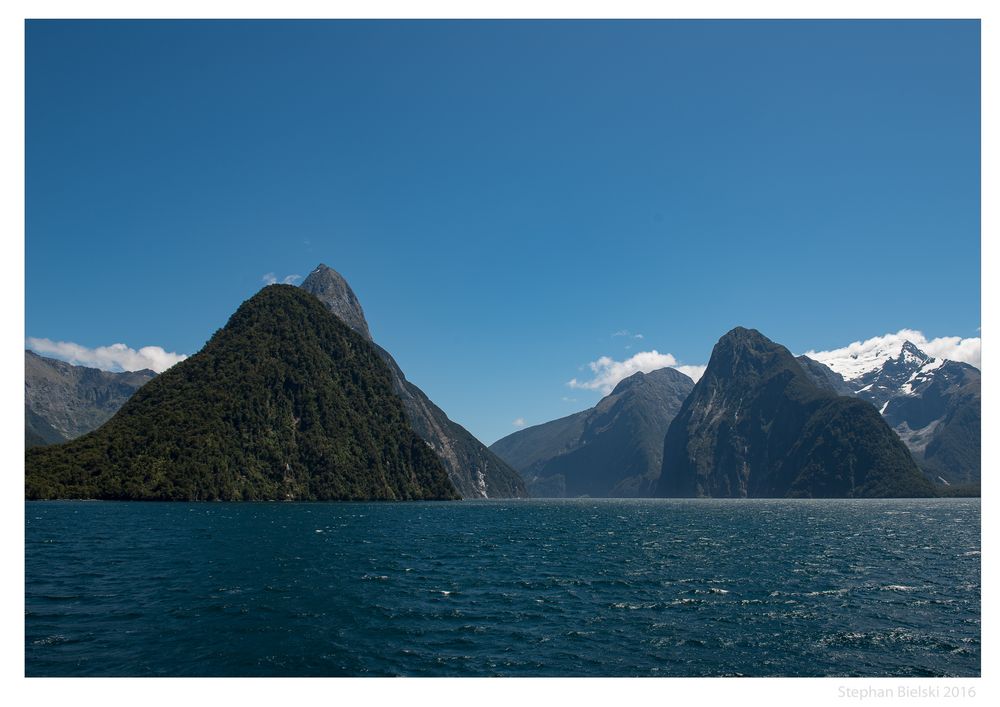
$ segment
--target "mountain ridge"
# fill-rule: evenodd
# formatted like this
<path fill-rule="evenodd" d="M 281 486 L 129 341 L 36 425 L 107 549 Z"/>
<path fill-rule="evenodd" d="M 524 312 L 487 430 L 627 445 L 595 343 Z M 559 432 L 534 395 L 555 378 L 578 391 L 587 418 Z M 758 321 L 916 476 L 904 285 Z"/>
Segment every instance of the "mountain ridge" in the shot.
<path fill-rule="evenodd" d="M 882 351 L 865 364 L 865 371 L 848 381 L 830 368 L 828 376 L 843 382 L 852 394 L 874 405 L 910 450 L 916 462 L 930 479 L 946 486 L 959 486 L 969 490 L 979 485 L 981 477 L 981 372 L 969 364 L 929 356 L 910 340 L 903 340 L 897 353 Z"/>
<path fill-rule="evenodd" d="M 620 381 L 613 390 L 593 407 L 558 420 L 518 431 L 494 443 L 490 448 L 507 459 L 524 476 L 532 495 L 553 496 L 647 497 L 653 493 L 660 470 L 664 437 L 667 427 L 694 384 L 689 377 L 673 368 L 664 368 L 647 373 L 638 372 Z"/>
<path fill-rule="evenodd" d="M 738 327 L 725 334 L 714 347 L 709 364 L 668 429 L 664 443 L 663 465 L 656 495 L 671 497 L 828 497 L 934 496 L 933 489 L 920 473 L 903 444 L 870 403 L 834 394 L 816 384 L 790 352 L 755 330 Z"/>
<path fill-rule="evenodd" d="M 242 304 L 202 350 L 159 375 L 144 386 L 102 427 L 66 444 L 31 449 L 26 452 L 25 497 L 165 500 L 373 500 L 450 499 L 458 496 L 437 456 L 411 428 L 391 384 L 391 374 L 371 343 L 346 325 L 313 296 L 289 285 L 269 285 Z"/>
<path fill-rule="evenodd" d="M 158 374 L 148 369 L 130 372 L 111 372 L 72 364 L 40 355 L 25 349 L 25 426 L 27 446 L 58 443 L 73 439 L 98 427 L 110 418 L 139 388 Z"/>
<path fill-rule="evenodd" d="M 414 429 L 434 451 L 444 465 L 452 483 L 465 498 L 508 498 L 526 497 L 528 493 L 520 476 L 513 468 L 493 453 L 461 425 L 453 421 L 418 387 L 407 379 L 392 355 L 378 344 L 373 345 L 390 370 L 393 389 L 402 402 L 406 415 Z M 360 302 L 343 276 L 325 264 L 319 264 L 299 287 L 317 297 L 328 310 L 369 341 L 373 341 Z"/>

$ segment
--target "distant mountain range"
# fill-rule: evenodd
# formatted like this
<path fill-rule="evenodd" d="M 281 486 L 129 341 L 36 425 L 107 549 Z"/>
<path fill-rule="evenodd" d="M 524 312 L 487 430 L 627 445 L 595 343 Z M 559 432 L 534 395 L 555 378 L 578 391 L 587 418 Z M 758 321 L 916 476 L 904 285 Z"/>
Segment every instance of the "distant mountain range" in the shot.
<path fill-rule="evenodd" d="M 554 497 L 647 497 L 652 495 L 661 470 L 664 436 L 671 421 L 694 386 L 689 377 L 672 368 L 664 368 L 646 374 L 639 372 L 619 382 L 612 392 L 594 407 L 564 418 L 518 431 L 494 443 L 490 449 L 506 460 L 524 476 L 531 496 Z"/>
<path fill-rule="evenodd" d="M 896 470 L 886 478 L 872 478 L 869 486 L 822 488 L 809 479 L 764 482 L 762 473 L 742 479 L 731 468 L 727 478 L 726 449 L 710 448 L 716 444 L 737 444 L 740 434 L 694 427 L 684 434 L 702 441 L 686 440 L 683 451 L 673 448 L 674 459 L 665 458 L 661 438 L 670 447 L 670 436 L 665 433 L 694 385 L 679 385 L 661 395 L 643 395 L 682 375 L 670 368 L 626 379 L 594 408 L 513 433 L 490 447 L 521 472 L 533 496 L 760 495 L 927 495 L 928 490 L 901 472 L 904 466 L 876 418 L 862 406 L 848 404 L 841 421 L 865 420 Z M 933 359 L 907 341 L 894 348 L 884 347 L 867 355 L 824 364 L 805 356 L 789 359 L 786 350 L 755 332 L 738 328 L 719 341 L 723 348 L 737 340 L 744 344 L 741 362 L 754 360 L 753 349 L 768 350 L 772 364 L 797 381 L 788 391 L 809 400 L 824 395 L 844 396 L 870 402 L 909 450 L 913 460 L 941 493 L 977 493 L 980 480 L 980 372 L 969 364 Z M 713 420 L 732 428 L 738 421 L 719 418 L 718 391 L 747 384 L 737 370 L 720 371 L 718 364 L 713 371 L 715 399 L 699 402 L 694 392 L 688 402 L 693 410 L 712 410 Z M 784 429 L 785 420 L 768 421 L 767 451 L 783 435 L 795 436 L 803 430 Z M 753 445 L 744 440 L 748 454 L 759 451 L 765 439 L 757 437 Z M 708 465 L 715 471 L 690 472 L 690 465 Z M 670 466 L 688 470 L 675 476 L 666 474 Z M 750 463 L 743 453 L 733 453 L 740 464 Z M 855 377 L 847 381 L 835 368 L 851 373 Z M 747 412 L 732 412 L 747 423 Z M 660 468 L 654 467 L 657 459 L 664 459 Z M 795 415 L 805 415 L 808 404 Z"/>
<path fill-rule="evenodd" d="M 194 500 L 368 500 L 447 499 L 459 497 L 433 450 L 412 430 L 392 383 L 392 375 L 373 345 L 334 316 L 312 294 L 290 285 L 271 285 L 241 305 L 202 350 L 146 383 L 104 426 L 70 442 L 26 450 L 26 498 L 72 498 Z"/>
<path fill-rule="evenodd" d="M 825 369 L 828 388 L 841 394 L 854 395 L 873 404 L 897 433 L 927 476 L 935 482 L 950 486 L 975 487 L 981 482 L 981 373 L 970 364 L 933 358 L 908 341 L 904 341 L 896 348 L 885 348 L 862 360 L 832 361 L 830 367 L 803 357 L 798 360 L 811 370 Z M 836 368 L 854 376 L 846 380 Z"/>
<path fill-rule="evenodd" d="M 314 295 L 337 317 L 374 345 L 379 355 L 390 369 L 393 389 L 402 401 L 408 418 L 414 429 L 436 452 L 444 465 L 452 482 L 464 498 L 497 498 L 526 497 L 528 494 L 522 479 L 512 467 L 489 450 L 462 426 L 454 422 L 415 385 L 409 382 L 390 353 L 373 342 L 360 302 L 347 282 L 340 274 L 322 263 L 313 270 L 301 285 L 302 289 Z"/>
<path fill-rule="evenodd" d="M 981 474 L 981 378 L 979 370 L 965 363 L 935 359 L 908 341 L 853 356 L 818 360 L 792 354 L 754 330 L 737 328 L 721 338 L 699 383 L 671 368 L 629 376 L 593 408 L 510 434 L 487 449 L 408 381 L 391 354 L 374 343 L 358 297 L 339 273 L 320 264 L 298 289 L 349 330 L 381 363 L 350 374 L 365 378 L 382 370 L 411 430 L 427 443 L 448 477 L 442 487 L 430 466 L 411 450 L 409 483 L 398 478 L 379 488 L 363 473 L 360 487 L 343 478 L 315 481 L 308 470 L 321 453 L 300 448 L 296 436 L 255 447 L 278 430 L 260 431 L 258 440 L 206 418 L 215 440 L 201 452 L 217 466 L 210 474 L 202 463 L 189 462 L 198 477 L 189 483 L 156 465 L 168 463 L 156 454 L 150 430 L 164 428 L 172 466 L 180 447 L 209 444 L 196 433 L 197 415 L 214 409 L 192 385 L 216 391 L 214 380 L 187 377 L 180 393 L 173 373 L 166 394 L 157 382 L 149 396 L 141 394 L 157 376 L 153 371 L 114 373 L 72 365 L 25 351 L 25 447 L 64 443 L 99 428 L 78 444 L 60 446 L 61 451 L 28 453 L 32 494 L 157 498 L 444 498 L 456 492 L 464 498 L 551 497 L 746 496 L 908 496 L 978 493 Z M 309 435 L 311 444 L 321 428 L 337 437 L 375 427 L 399 444 L 408 432 L 366 418 L 363 404 L 349 428 L 317 426 Z M 230 328 L 246 306 L 280 319 L 278 300 L 295 310 L 298 305 L 286 295 L 262 294 L 261 304 L 253 297 L 232 317 Z M 295 393 L 250 389 L 242 383 L 247 400 L 277 395 L 285 406 L 320 404 Z M 150 399 L 177 410 L 193 405 L 189 426 L 174 429 L 177 417 L 163 418 Z M 324 322 L 302 323 L 291 334 L 311 341 L 313 324 L 326 331 Z M 289 459 L 280 484 L 267 469 L 281 457 Z M 302 362 L 270 361 L 290 377 Z M 363 465 L 357 447 L 347 456 L 358 471 Z M 80 476 L 82 468 L 105 469 L 88 480 Z M 233 478 L 233 464 L 244 464 L 243 478 Z M 333 395 L 321 374 L 313 383 Z M 116 445 L 97 452 L 96 439 Z M 321 405 L 344 406 L 335 395 Z M 141 483 L 130 476 L 141 469 L 146 476 Z M 251 415 L 253 424 L 277 424 Z M 229 390 L 239 388 L 235 369 Z"/>
<path fill-rule="evenodd" d="M 25 438 L 27 447 L 64 442 L 75 438 L 98 427 L 105 422 L 143 385 L 157 375 L 151 370 L 117 373 L 79 366 L 44 357 L 25 350 Z"/>

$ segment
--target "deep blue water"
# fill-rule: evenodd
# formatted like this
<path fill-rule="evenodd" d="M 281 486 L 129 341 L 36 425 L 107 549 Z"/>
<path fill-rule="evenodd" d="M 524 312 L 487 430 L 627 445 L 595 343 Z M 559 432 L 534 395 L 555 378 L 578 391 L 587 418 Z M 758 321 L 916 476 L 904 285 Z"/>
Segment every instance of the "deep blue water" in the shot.
<path fill-rule="evenodd" d="M 738 675 L 978 676 L 980 672 L 980 502 L 976 499 L 833 501 L 590 500 L 379 504 L 179 504 L 72 502 L 26 502 L 25 650 L 27 675 L 162 675 L 705 676 Z"/>

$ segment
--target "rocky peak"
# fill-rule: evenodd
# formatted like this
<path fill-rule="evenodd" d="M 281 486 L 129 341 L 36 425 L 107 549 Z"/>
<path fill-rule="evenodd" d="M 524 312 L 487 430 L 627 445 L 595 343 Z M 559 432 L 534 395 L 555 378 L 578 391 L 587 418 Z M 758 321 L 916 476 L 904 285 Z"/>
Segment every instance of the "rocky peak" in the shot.
<path fill-rule="evenodd" d="M 612 396 L 621 394 L 637 386 L 641 385 L 646 373 L 639 371 L 619 381 L 612 391 L 611 394 Z"/>
<path fill-rule="evenodd" d="M 350 327 L 370 342 L 372 338 L 360 302 L 344 277 L 335 270 L 324 264 L 320 264 L 310 273 L 300 287 L 317 297 L 329 310 Z"/>
<path fill-rule="evenodd" d="M 723 336 L 717 343 L 713 349 L 705 374 L 710 377 L 739 378 L 746 376 L 755 377 L 768 370 L 779 360 L 794 359 L 785 347 L 775 343 L 756 330 L 736 327 Z"/>
<path fill-rule="evenodd" d="M 897 395 L 911 393 L 912 383 L 923 374 L 939 366 L 941 362 L 929 356 L 909 341 L 904 341 L 898 355 L 887 360 L 880 367 L 870 371 L 850 382 L 854 385 L 856 394 L 872 403 L 882 412 L 889 399 Z"/>
<path fill-rule="evenodd" d="M 921 364 L 926 363 L 934 359 L 926 354 L 911 342 L 907 340 L 903 342 L 898 360 L 903 361 L 915 361 Z"/>

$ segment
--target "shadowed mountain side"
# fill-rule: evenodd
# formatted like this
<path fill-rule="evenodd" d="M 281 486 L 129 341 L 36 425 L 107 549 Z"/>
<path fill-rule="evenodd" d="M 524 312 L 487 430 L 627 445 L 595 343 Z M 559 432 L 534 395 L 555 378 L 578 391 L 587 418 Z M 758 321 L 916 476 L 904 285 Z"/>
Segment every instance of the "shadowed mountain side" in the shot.
<path fill-rule="evenodd" d="M 516 460 L 525 465 L 520 470 L 527 481 L 532 495 L 563 497 L 589 496 L 596 497 L 647 497 L 653 494 L 662 464 L 663 438 L 668 426 L 694 385 L 689 377 L 672 368 L 664 368 L 646 374 L 639 372 L 619 382 L 613 391 L 593 408 L 568 417 L 516 432 L 496 442 L 491 449 L 512 461 Z"/>
<path fill-rule="evenodd" d="M 435 451 L 446 469 L 450 480 L 464 498 L 499 498 L 524 497 L 528 495 L 522 480 L 515 470 L 494 454 L 459 424 L 455 423 L 414 384 L 406 380 L 405 375 L 389 352 L 376 345 L 376 350 L 390 369 L 393 389 L 402 401 L 405 412 L 413 428 Z M 364 337 L 371 340 L 368 326 L 359 301 L 347 282 L 337 271 L 321 263 L 302 283 L 301 288 L 314 295 L 335 315 Z"/>
<path fill-rule="evenodd" d="M 869 402 L 836 395 L 816 385 L 797 360 L 786 349 L 753 330 L 737 328 L 724 335 L 714 348 L 708 367 L 669 428 L 665 440 L 663 468 L 656 494 L 667 497 L 856 497 L 932 496 L 935 492 L 914 463 L 907 449 Z"/>

